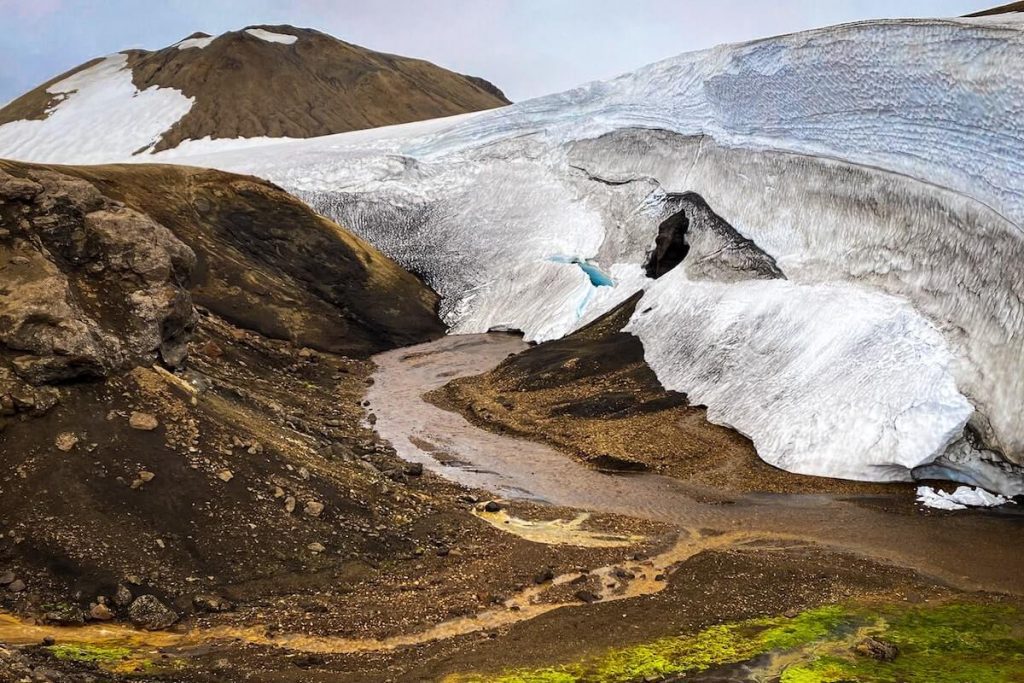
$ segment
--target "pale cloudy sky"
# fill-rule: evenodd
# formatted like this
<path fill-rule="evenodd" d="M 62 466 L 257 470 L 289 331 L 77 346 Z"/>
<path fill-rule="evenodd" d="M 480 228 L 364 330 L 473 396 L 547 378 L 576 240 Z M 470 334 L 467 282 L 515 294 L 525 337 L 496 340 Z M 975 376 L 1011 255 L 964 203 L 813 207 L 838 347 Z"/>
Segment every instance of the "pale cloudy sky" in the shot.
<path fill-rule="evenodd" d="M 956 16 L 1001 3 L 996 0 L 416 0 L 0 0 L 0 105 L 57 74 L 94 57 L 132 47 L 158 49 L 198 30 L 216 34 L 254 24 L 287 24 L 318 29 L 341 39 L 378 50 L 427 59 L 450 69 L 488 78 L 515 100 L 560 91 L 587 81 L 609 77 L 675 54 L 711 46 L 858 19 L 905 16 Z"/>

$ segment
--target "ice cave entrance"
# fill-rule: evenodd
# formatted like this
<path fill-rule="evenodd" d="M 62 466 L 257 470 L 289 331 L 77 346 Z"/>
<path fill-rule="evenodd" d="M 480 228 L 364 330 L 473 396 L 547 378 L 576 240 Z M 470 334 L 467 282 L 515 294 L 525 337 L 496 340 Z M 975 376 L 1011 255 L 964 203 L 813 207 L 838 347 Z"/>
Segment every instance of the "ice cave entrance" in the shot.
<path fill-rule="evenodd" d="M 577 257 L 557 255 L 550 257 L 550 260 L 557 263 L 573 264 L 578 266 L 588 277 L 593 286 L 614 286 L 614 280 L 597 266 Z"/>
<path fill-rule="evenodd" d="M 658 278 L 671 270 L 682 262 L 689 250 L 689 245 L 686 240 L 686 235 L 689 225 L 689 220 L 684 209 L 671 215 L 659 225 L 654 251 L 650 256 L 645 268 L 647 277 L 654 279 Z"/>

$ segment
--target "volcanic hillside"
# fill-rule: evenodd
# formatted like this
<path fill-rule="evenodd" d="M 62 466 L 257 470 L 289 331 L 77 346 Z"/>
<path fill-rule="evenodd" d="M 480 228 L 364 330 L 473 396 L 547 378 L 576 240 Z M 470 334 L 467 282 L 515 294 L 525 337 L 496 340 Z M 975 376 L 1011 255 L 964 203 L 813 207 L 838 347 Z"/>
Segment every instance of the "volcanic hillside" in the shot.
<path fill-rule="evenodd" d="M 282 26 L 249 27 L 214 37 L 198 33 L 158 51 L 130 50 L 91 60 L 19 97 L 0 110 L 0 156 L 35 161 L 52 162 L 120 160 L 134 154 L 172 149 L 189 139 L 279 137 L 302 138 L 442 117 L 508 105 L 504 93 L 484 79 L 455 73 L 425 61 L 372 51 L 314 30 Z"/>

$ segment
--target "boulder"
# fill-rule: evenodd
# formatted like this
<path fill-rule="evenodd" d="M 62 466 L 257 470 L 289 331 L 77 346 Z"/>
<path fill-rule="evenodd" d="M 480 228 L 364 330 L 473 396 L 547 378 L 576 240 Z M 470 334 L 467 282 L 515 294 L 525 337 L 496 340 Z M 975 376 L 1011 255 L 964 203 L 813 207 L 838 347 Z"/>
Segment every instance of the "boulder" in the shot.
<path fill-rule="evenodd" d="M 899 648 L 893 643 L 872 636 L 868 636 L 860 641 L 854 648 L 854 652 L 859 655 L 884 662 L 890 662 L 895 660 L 899 654 Z"/>
<path fill-rule="evenodd" d="M 58 434 L 55 440 L 55 447 L 62 452 L 67 452 L 74 448 L 79 443 L 79 438 L 74 434 L 70 432 L 63 432 Z"/>
<path fill-rule="evenodd" d="M 15 177 L 3 171 L 0 171 L 0 200 L 7 201 L 29 201 L 42 191 L 42 185 L 29 179 Z"/>
<path fill-rule="evenodd" d="M 157 428 L 159 425 L 157 418 L 151 414 L 142 412 L 133 412 L 129 419 L 129 425 L 134 429 L 144 431 L 151 431 Z"/>
<path fill-rule="evenodd" d="M 155 596 L 147 594 L 140 596 L 133 601 L 128 609 L 128 615 L 130 620 L 135 627 L 147 630 L 160 630 L 168 628 L 178 620 L 178 615 L 172 610 L 166 606 Z"/>
<path fill-rule="evenodd" d="M 63 626 L 70 626 L 81 625 L 85 623 L 85 616 L 82 610 L 76 606 L 72 605 L 62 604 L 45 613 L 44 618 L 47 623 Z"/>
<path fill-rule="evenodd" d="M 99 621 L 105 621 L 110 620 L 115 616 L 108 606 L 101 603 L 97 603 L 90 608 L 89 615 L 91 619 Z"/>
<path fill-rule="evenodd" d="M 211 613 L 227 612 L 233 610 L 234 606 L 232 602 L 216 594 L 200 594 L 193 596 L 192 601 L 195 608 L 200 611 Z"/>
<path fill-rule="evenodd" d="M 52 171 L 32 170 L 33 180 L 16 179 L 8 174 L 0 175 L 0 198 L 12 193 L 25 202 L 25 231 L 31 239 L 17 237 L 0 245 L 0 289 L 8 293 L 0 299 L 0 350 L 6 350 L 19 377 L 33 385 L 104 376 L 114 370 L 151 363 L 158 357 L 171 367 L 179 365 L 187 353 L 187 343 L 198 320 L 187 285 L 197 260 L 193 251 L 165 227 L 143 214 L 104 197 L 91 183 Z"/>

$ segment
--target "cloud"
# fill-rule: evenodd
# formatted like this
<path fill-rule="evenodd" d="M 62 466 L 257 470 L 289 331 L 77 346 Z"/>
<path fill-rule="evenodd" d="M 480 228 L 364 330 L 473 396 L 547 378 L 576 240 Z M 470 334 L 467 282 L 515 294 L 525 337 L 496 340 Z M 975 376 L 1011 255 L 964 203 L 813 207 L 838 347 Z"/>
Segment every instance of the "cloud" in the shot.
<path fill-rule="evenodd" d="M 37 21 L 59 12 L 63 9 L 63 0 L 0 0 L 0 15 L 30 21 Z"/>

